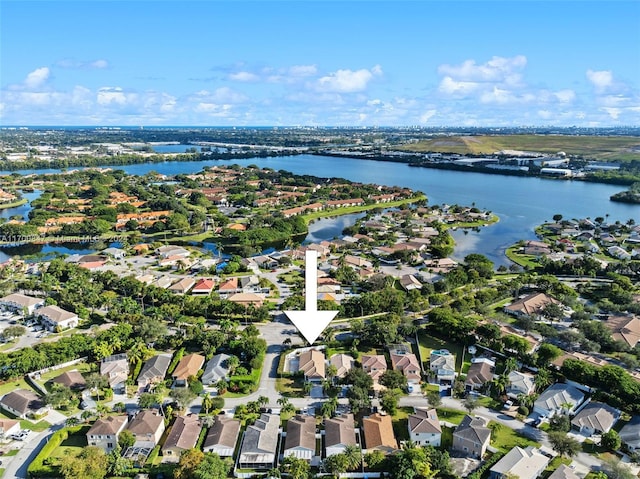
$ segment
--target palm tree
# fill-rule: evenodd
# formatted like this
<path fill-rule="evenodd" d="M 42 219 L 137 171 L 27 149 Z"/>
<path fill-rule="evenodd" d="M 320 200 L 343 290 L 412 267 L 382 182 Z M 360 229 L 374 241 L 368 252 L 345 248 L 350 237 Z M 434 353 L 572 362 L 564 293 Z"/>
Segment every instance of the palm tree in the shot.
<path fill-rule="evenodd" d="M 261 395 L 261 396 L 258 397 L 257 401 L 260 406 L 261 407 L 265 407 L 269 402 L 269 398 Z"/>
<path fill-rule="evenodd" d="M 337 398 L 330 398 L 330 399 L 324 402 L 321 407 L 321 412 L 323 417 L 330 417 L 334 414 L 337 409 L 338 403 Z"/>
<path fill-rule="evenodd" d="M 362 451 L 358 446 L 354 445 L 347 445 L 344 450 L 343 454 L 344 454 L 347 460 L 347 470 L 356 470 L 362 463 Z"/>
<path fill-rule="evenodd" d="M 213 397 L 208 394 L 203 397 L 202 402 L 202 408 L 204 409 L 205 413 L 205 414 L 209 414 L 210 411 L 213 407 Z"/>
<path fill-rule="evenodd" d="M 553 383 L 553 379 L 549 370 L 544 368 L 540 368 L 534 378 L 534 383 L 537 391 L 543 390 Z"/>
<path fill-rule="evenodd" d="M 497 395 L 498 396 L 503 396 L 506 392 L 506 388 L 509 386 L 510 382 L 507 375 L 502 374 L 492 379 L 491 383 Z"/>

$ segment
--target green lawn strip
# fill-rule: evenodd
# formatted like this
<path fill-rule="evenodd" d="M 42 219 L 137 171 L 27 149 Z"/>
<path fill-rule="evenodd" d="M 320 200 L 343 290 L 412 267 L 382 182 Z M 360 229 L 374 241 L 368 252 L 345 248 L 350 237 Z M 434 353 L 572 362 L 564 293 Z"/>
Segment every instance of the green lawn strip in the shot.
<path fill-rule="evenodd" d="M 4 456 L 7 457 L 15 456 L 18 454 L 19 450 L 17 449 L 11 449 L 5 453 Z"/>
<path fill-rule="evenodd" d="M 563 464 L 568 466 L 572 463 L 572 459 L 559 456 L 555 456 L 548 465 L 545 470 L 542 474 L 543 477 L 547 477 L 554 471 Z"/>
<path fill-rule="evenodd" d="M 319 211 L 303 215 L 302 216 L 306 224 L 307 224 L 316 219 L 343 215 L 357 213 L 373 209 L 380 208 L 384 209 L 397 207 L 406 204 L 417 202 L 426 199 L 426 195 L 420 195 L 413 197 L 381 204 L 375 204 L 356 206 L 344 207 Z"/>
<path fill-rule="evenodd" d="M 494 431 L 491 443 L 492 446 L 506 453 L 515 446 L 518 446 L 525 449 L 528 446 L 540 447 L 539 443 L 518 434 L 512 429 L 494 421 L 490 421 L 489 425 L 496 424 L 500 424 Z"/>
<path fill-rule="evenodd" d="M 447 408 L 437 408 L 438 417 L 442 421 L 454 424 L 459 424 L 467 414 L 465 411 L 455 409 Z"/>
<path fill-rule="evenodd" d="M 3 477 L 4 477 L 5 468 L 0 468 L 0 478 Z"/>
<path fill-rule="evenodd" d="M 36 432 L 41 432 L 46 430 L 52 425 L 45 420 L 41 420 L 35 423 L 29 420 L 21 420 L 20 423 L 22 429 L 29 429 Z"/>
<path fill-rule="evenodd" d="M 64 367 L 64 368 L 54 370 L 43 373 L 37 383 L 43 384 L 52 379 L 59 376 L 64 373 L 70 371 L 76 370 L 84 374 L 91 372 L 91 365 L 85 362 L 80 363 L 76 364 Z"/>
<path fill-rule="evenodd" d="M 300 378 L 292 378 L 287 377 L 283 378 L 276 378 L 276 390 L 281 394 L 286 397 L 304 397 L 304 391 L 303 387 L 304 381 Z"/>
<path fill-rule="evenodd" d="M 4 203 L 0 204 L 0 210 L 5 209 L 17 207 L 25 204 L 29 201 L 26 198 L 22 198 L 22 199 L 8 203 Z"/>
<path fill-rule="evenodd" d="M 539 265 L 539 263 L 536 256 L 532 255 L 528 255 L 517 253 L 521 246 L 513 246 L 506 249 L 505 253 L 508 258 L 515 263 L 524 268 L 531 269 L 537 268 Z"/>
<path fill-rule="evenodd" d="M 453 434 L 454 428 L 447 427 L 442 425 L 441 430 L 442 430 L 441 439 L 441 449 L 448 450 L 452 447 L 453 443 Z"/>

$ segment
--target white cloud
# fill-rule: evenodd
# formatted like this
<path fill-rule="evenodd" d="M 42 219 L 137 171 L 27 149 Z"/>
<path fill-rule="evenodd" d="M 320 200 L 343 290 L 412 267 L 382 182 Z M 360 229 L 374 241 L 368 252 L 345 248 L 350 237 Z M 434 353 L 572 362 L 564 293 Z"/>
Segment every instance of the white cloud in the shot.
<path fill-rule="evenodd" d="M 317 82 L 317 88 L 322 91 L 330 92 L 345 93 L 361 92 L 365 90 L 369 82 L 376 76 L 382 75 L 382 70 L 380 66 L 376 65 L 370 70 L 366 69 L 362 69 L 355 71 L 346 69 L 337 71 L 321 78 Z"/>
<path fill-rule="evenodd" d="M 609 87 L 613 85 L 613 76 L 611 71 L 604 70 L 600 71 L 596 71 L 589 69 L 586 73 L 587 78 L 598 91 L 603 91 Z"/>
<path fill-rule="evenodd" d="M 574 91 L 569 89 L 565 89 L 555 92 L 554 91 L 554 95 L 560 102 L 564 103 L 568 103 L 574 101 L 576 97 L 576 95 Z"/>
<path fill-rule="evenodd" d="M 603 107 L 602 110 L 603 110 L 608 114 L 610 118 L 617 121 L 622 111 L 620 108 L 607 107 Z"/>
<path fill-rule="evenodd" d="M 497 82 L 505 81 L 512 82 L 519 77 L 517 72 L 524 69 L 527 63 L 526 56 L 519 55 L 511 58 L 494 56 L 491 60 L 483 64 L 476 64 L 475 60 L 468 60 L 459 65 L 455 65 L 443 64 L 438 67 L 438 74 L 445 75 L 460 81 Z"/>
<path fill-rule="evenodd" d="M 41 67 L 29 73 L 24 81 L 24 84 L 27 88 L 34 89 L 41 87 L 50 77 L 50 71 L 48 67 Z"/>
<path fill-rule="evenodd" d="M 123 89 L 119 87 L 103 87 L 98 90 L 96 100 L 99 105 L 109 105 L 113 104 L 124 105 L 127 103 L 127 97 L 123 91 Z"/>
<path fill-rule="evenodd" d="M 423 124 L 427 123 L 429 120 L 437 114 L 437 110 L 433 109 L 432 109 L 423 113 L 420 117 L 420 123 Z"/>
<path fill-rule="evenodd" d="M 449 76 L 445 76 L 442 80 L 438 88 L 440 92 L 444 93 L 446 95 L 456 96 L 457 95 L 465 96 L 479 89 L 480 85 L 476 82 L 464 81 L 457 81 Z"/>
<path fill-rule="evenodd" d="M 94 61 L 89 64 L 92 68 L 100 69 L 104 69 L 109 67 L 109 65 L 107 61 L 103 59 L 99 59 L 99 60 Z"/>
<path fill-rule="evenodd" d="M 231 80 L 241 82 L 255 82 L 259 81 L 260 77 L 253 73 L 245 71 L 239 71 L 241 72 L 230 73 L 228 77 Z"/>
<path fill-rule="evenodd" d="M 289 74 L 294 77 L 307 77 L 312 76 L 317 74 L 317 69 L 316 65 L 297 65 L 289 68 Z"/>

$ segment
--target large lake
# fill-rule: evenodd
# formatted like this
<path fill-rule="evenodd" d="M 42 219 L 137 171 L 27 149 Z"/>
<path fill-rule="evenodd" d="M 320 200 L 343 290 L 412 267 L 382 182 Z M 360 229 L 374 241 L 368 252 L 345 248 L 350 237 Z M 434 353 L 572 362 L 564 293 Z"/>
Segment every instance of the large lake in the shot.
<path fill-rule="evenodd" d="M 237 160 L 217 160 L 181 162 L 169 162 L 120 166 L 113 166 L 130 174 L 141 175 L 153 171 L 167 175 L 198 172 L 205 166 L 236 164 L 244 166 L 252 165 L 323 177 L 339 177 L 359 182 L 410 187 L 426 194 L 430 204 L 449 204 L 472 205 L 492 211 L 500 217 L 499 223 L 476 232 L 453 232 L 457 242 L 455 257 L 462 258 L 473 251 L 487 255 L 496 265 L 509 264 L 504 255 L 505 248 L 521 239 L 534 238 L 534 226 L 551 219 L 554 214 L 561 214 L 566 218 L 607 217 L 608 221 L 628 221 L 631 217 L 640 223 L 640 206 L 611 202 L 608 197 L 624 188 L 620 186 L 573 181 L 493 175 L 478 173 L 410 167 L 406 164 L 308 155 L 294 156 Z M 346 225 L 345 220 L 325 220 L 313 228 L 311 240 L 326 239 L 317 231 L 325 228 L 329 238 L 334 237 L 338 227 Z M 60 170 L 24 170 L 21 174 L 55 172 Z M 0 170 L 0 174 L 11 174 Z"/>

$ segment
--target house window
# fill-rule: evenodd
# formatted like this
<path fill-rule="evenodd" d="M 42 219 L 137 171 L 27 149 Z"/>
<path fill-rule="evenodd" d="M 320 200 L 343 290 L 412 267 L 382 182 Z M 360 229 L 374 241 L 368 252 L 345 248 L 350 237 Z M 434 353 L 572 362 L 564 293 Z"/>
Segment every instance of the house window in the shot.
<path fill-rule="evenodd" d="M 114 447 L 113 443 L 108 443 L 107 446 L 107 448 L 112 449 Z"/>

